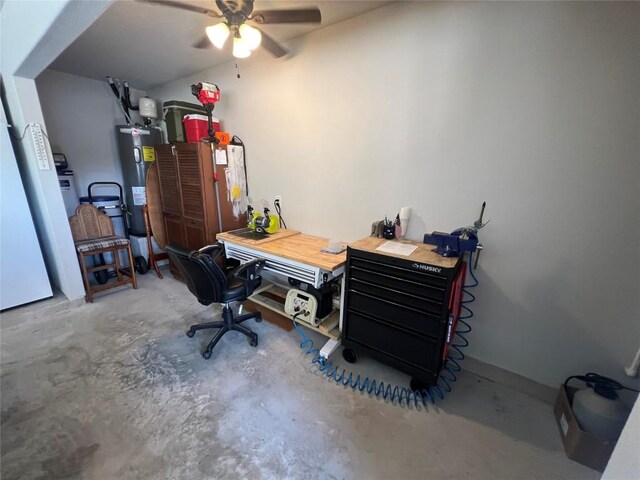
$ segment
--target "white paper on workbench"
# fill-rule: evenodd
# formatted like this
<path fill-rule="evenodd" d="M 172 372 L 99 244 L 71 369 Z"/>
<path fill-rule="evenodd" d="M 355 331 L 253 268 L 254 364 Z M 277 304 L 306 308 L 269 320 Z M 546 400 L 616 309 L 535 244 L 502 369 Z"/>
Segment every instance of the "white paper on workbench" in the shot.
<path fill-rule="evenodd" d="M 418 247 L 414 245 L 397 242 L 388 241 L 376 248 L 376 250 L 387 253 L 405 256 L 411 255 Z"/>

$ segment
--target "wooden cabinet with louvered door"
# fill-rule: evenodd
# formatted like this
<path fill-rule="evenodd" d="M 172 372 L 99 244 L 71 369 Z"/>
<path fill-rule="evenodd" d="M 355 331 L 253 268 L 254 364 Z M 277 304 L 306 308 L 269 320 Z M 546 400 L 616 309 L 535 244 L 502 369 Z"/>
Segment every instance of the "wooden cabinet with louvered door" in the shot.
<path fill-rule="evenodd" d="M 162 204 L 163 213 L 173 215 L 178 217 L 182 217 L 182 208 L 176 159 L 174 153 L 174 147 L 169 144 L 155 146 L 156 153 L 156 157 Z"/>
<path fill-rule="evenodd" d="M 182 219 L 182 206 L 180 190 L 180 183 L 174 146 L 169 144 L 163 144 L 155 147 L 161 198 L 165 228 L 166 240 L 168 244 L 186 245 L 185 240 L 184 227 Z M 170 270 L 174 276 L 179 277 L 179 272 L 173 263 L 170 263 Z"/>
<path fill-rule="evenodd" d="M 212 159 L 210 147 L 206 144 L 179 143 L 174 145 L 168 144 L 156 146 L 156 153 L 167 242 L 179 245 L 190 250 L 196 250 L 206 245 L 215 243 L 219 227 Z M 174 265 L 169 264 L 174 277 L 181 279 L 181 275 Z"/>

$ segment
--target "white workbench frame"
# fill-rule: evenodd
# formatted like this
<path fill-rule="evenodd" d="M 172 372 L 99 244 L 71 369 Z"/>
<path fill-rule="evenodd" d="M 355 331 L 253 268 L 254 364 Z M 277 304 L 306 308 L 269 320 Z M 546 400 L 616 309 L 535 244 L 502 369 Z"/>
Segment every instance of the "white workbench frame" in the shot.
<path fill-rule="evenodd" d="M 345 283 L 344 276 L 345 266 L 342 266 L 332 272 L 322 269 L 318 267 L 306 264 L 275 255 L 220 239 L 219 241 L 225 245 L 225 258 L 232 258 L 244 263 L 258 258 L 267 260 L 264 269 L 275 274 L 293 278 L 310 284 L 319 289 L 323 284 L 336 278 L 341 277 L 340 316 L 339 323 L 339 331 L 342 332 L 343 320 L 343 307 Z M 340 344 L 340 340 L 336 340 L 330 339 L 321 350 L 326 359 Z M 298 322 L 302 325 L 307 326 L 302 322 Z M 312 330 L 323 333 L 316 329 Z"/>

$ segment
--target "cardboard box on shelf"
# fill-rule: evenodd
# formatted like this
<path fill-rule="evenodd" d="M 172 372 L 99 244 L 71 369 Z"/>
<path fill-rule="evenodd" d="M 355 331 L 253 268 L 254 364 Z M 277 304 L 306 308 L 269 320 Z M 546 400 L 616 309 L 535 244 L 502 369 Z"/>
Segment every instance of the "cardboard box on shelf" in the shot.
<path fill-rule="evenodd" d="M 572 410 L 573 397 L 578 388 L 560 386 L 554 409 L 554 412 L 567 457 L 577 462 L 599 471 L 604 470 L 615 447 L 616 441 L 609 440 L 587 432 L 581 429 Z"/>

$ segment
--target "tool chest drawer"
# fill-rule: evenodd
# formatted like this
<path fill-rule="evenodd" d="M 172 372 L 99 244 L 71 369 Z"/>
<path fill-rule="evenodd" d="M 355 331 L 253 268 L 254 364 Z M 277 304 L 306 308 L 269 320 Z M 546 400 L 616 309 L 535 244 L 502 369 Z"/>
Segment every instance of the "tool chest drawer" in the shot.
<path fill-rule="evenodd" d="M 345 347 L 371 356 L 430 384 L 436 383 L 441 368 L 449 316 L 449 306 L 453 280 L 462 263 L 459 259 L 447 259 L 435 258 L 428 247 L 420 245 L 417 258 L 433 258 L 433 264 L 411 258 L 348 247 L 345 274 L 343 333 L 342 343 Z"/>
<path fill-rule="evenodd" d="M 347 333 L 351 340 L 364 346 L 368 346 L 380 354 L 388 356 L 411 367 L 426 370 L 425 365 L 431 365 L 432 358 L 436 355 L 436 348 L 437 342 L 433 339 L 422 337 L 400 329 L 393 328 L 351 310 L 349 317 L 349 321 Z"/>
<path fill-rule="evenodd" d="M 351 290 L 376 297 L 380 299 L 395 303 L 399 303 L 405 306 L 409 307 L 432 314 L 437 317 L 442 312 L 442 297 L 437 300 L 425 298 L 403 290 L 382 286 L 378 284 L 362 280 L 353 276 L 350 280 L 350 286 Z"/>
<path fill-rule="evenodd" d="M 348 293 L 349 299 L 348 307 L 352 309 L 391 324 L 427 335 L 438 337 L 440 326 L 440 319 L 438 314 L 430 314 L 402 304 L 379 298 L 350 289 Z"/>
<path fill-rule="evenodd" d="M 352 256 L 349 260 L 350 267 L 354 269 L 354 273 L 360 271 L 367 271 L 384 276 L 386 281 L 391 277 L 403 284 L 415 284 L 433 288 L 442 293 L 446 287 L 447 283 L 447 278 L 445 276 L 423 272 L 399 262 L 400 259 L 392 258 L 396 261 L 388 261 L 384 256 L 380 259 L 363 258 L 352 252 Z M 372 255 L 364 252 L 361 254 L 369 257 Z"/>
<path fill-rule="evenodd" d="M 423 298 L 442 302 L 445 289 L 443 285 L 443 287 L 422 283 L 412 280 L 408 280 L 393 274 L 396 272 L 382 273 L 369 269 L 352 265 L 350 268 L 351 274 L 351 278 L 390 289 L 400 291 Z"/>

